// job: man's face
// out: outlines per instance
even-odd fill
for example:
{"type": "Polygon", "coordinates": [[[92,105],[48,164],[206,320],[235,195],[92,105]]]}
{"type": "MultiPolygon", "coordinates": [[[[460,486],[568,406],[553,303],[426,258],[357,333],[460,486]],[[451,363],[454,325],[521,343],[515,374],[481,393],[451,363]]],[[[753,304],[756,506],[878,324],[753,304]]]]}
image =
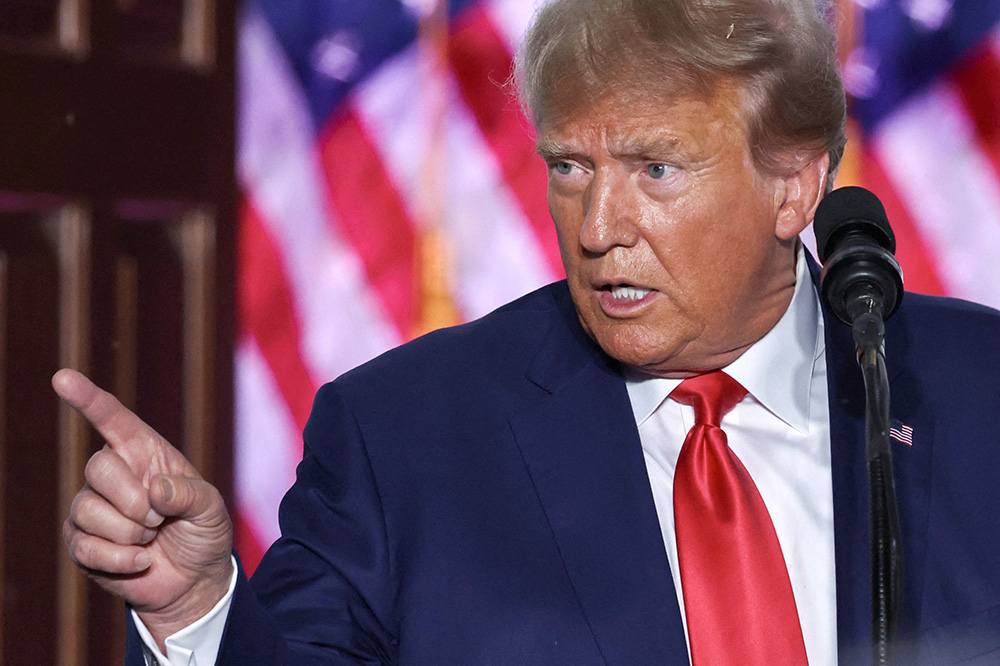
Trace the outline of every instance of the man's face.
{"type": "Polygon", "coordinates": [[[769,330],[785,311],[794,288],[794,231],[777,221],[788,187],[786,179],[759,173],[752,160],[745,129],[741,93],[736,87],[719,85],[709,98],[694,97],[625,99],[611,94],[567,119],[540,128],[539,150],[549,167],[548,198],[573,299],[584,328],[608,354],[630,366],[658,375],[682,377],[727,365],[769,330]]]}

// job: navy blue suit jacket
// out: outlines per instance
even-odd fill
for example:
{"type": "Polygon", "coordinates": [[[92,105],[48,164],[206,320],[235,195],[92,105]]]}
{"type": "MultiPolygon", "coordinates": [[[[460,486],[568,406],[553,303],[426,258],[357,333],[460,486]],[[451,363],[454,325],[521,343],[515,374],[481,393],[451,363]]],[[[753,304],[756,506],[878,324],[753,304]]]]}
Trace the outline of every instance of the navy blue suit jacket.
{"type": "MultiPolygon", "coordinates": [[[[282,538],[268,552],[250,584],[240,578],[218,664],[398,664],[403,665],[686,666],[688,662],[680,615],[630,404],[618,365],[595,346],[579,325],[564,282],[535,292],[474,323],[430,334],[344,375],[319,391],[304,437],[305,452],[296,483],[281,505],[282,538]]],[[[913,447],[893,444],[905,557],[904,664],[1000,664],[1000,447],[1000,312],[962,302],[908,294],[886,330],[893,417],[913,428],[913,447]]],[[[863,429],[864,393],[849,328],[825,313],[834,487],[838,633],[842,664],[871,664],[867,497],[863,429]]],[[[139,654],[133,631],[129,655],[139,654]]]]}

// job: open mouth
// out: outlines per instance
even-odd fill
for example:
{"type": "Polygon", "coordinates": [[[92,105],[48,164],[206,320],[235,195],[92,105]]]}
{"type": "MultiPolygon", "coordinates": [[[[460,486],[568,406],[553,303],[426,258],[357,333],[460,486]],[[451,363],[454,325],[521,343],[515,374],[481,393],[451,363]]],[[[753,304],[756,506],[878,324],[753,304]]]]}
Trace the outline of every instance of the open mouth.
{"type": "Polygon", "coordinates": [[[609,285],[604,289],[609,292],[614,299],[618,301],[639,301],[649,294],[652,290],[625,284],[620,284],[616,285],[609,285]]]}

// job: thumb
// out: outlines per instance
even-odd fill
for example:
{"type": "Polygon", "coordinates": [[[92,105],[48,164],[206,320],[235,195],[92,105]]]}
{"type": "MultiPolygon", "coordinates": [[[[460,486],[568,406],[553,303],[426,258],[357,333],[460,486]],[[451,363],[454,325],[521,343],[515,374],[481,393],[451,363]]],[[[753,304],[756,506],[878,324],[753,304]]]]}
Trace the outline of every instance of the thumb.
{"type": "Polygon", "coordinates": [[[155,511],[166,517],[174,517],[193,522],[211,522],[226,514],[221,496],[215,487],[201,479],[176,475],[158,474],[152,480],[149,490],[150,504],[155,511]]]}

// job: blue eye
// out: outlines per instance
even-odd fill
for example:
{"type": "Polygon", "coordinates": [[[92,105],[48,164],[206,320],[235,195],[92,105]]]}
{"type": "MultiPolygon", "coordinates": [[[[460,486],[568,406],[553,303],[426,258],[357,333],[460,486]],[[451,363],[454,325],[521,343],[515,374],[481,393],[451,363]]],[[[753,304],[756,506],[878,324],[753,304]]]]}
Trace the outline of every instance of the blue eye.
{"type": "Polygon", "coordinates": [[[573,167],[570,163],[564,161],[560,161],[555,163],[554,167],[558,173],[564,175],[568,175],[572,171],[573,167]]]}
{"type": "Polygon", "coordinates": [[[671,170],[667,165],[658,163],[648,164],[646,169],[649,176],[655,179],[660,179],[666,176],[671,170]]]}

